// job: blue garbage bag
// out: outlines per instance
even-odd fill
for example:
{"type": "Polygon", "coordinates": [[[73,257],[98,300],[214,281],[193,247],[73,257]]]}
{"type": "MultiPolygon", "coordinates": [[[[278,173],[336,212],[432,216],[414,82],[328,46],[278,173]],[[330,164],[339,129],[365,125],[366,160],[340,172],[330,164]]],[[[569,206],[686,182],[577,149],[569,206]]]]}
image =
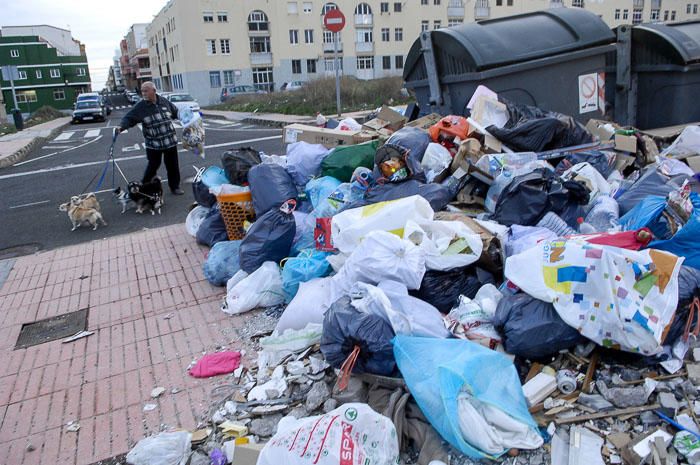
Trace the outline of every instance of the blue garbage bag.
{"type": "Polygon", "coordinates": [[[330,176],[324,176],[322,177],[310,180],[306,185],[305,190],[307,197],[311,202],[314,208],[315,209],[335,191],[342,182],[330,176]]]}
{"type": "Polygon", "coordinates": [[[251,168],[248,173],[248,181],[250,186],[252,201],[256,216],[259,217],[265,213],[280,206],[289,199],[296,199],[297,195],[297,190],[293,180],[284,167],[276,164],[268,163],[262,163],[251,168]]]}
{"type": "Polygon", "coordinates": [[[197,231],[196,239],[199,244],[206,245],[212,248],[216,243],[229,240],[226,228],[218,203],[211,208],[209,213],[202,223],[197,231]]]}
{"type": "Polygon", "coordinates": [[[516,369],[511,361],[503,355],[471,341],[458,339],[441,339],[398,335],[394,339],[393,344],[395,361],[411,393],[429,422],[446,441],[466,455],[476,459],[494,457],[484,453],[466,442],[461,434],[458,417],[458,396],[465,388],[478,400],[498,408],[537,431],[537,427],[528,410],[516,369]]]}
{"type": "Polygon", "coordinates": [[[700,215],[696,214],[671,238],[667,240],[658,240],[650,243],[648,248],[656,249],[666,251],[685,258],[684,265],[700,269],[700,215]]]}
{"type": "MultiPolygon", "coordinates": [[[[693,217],[684,227],[673,236],[669,228],[667,219],[661,215],[667,205],[665,197],[659,196],[648,196],[643,199],[620,219],[620,224],[624,230],[635,230],[644,227],[648,227],[659,241],[653,242],[648,246],[651,248],[659,248],[655,246],[661,241],[665,242],[663,247],[673,247],[673,245],[665,243],[667,241],[677,243],[678,236],[683,241],[693,238],[692,234],[698,232],[692,230],[697,226],[693,224],[693,218],[697,218],[700,213],[700,195],[691,192],[690,199],[694,207],[693,217]]],[[[669,251],[677,255],[681,255],[667,248],[661,249],[669,251]]],[[[693,266],[686,260],[685,264],[693,266]]]]}
{"type": "Polygon", "coordinates": [[[289,302],[293,299],[297,292],[300,284],[315,278],[326,277],[331,271],[331,266],[326,259],[329,253],[318,251],[314,249],[304,249],[295,257],[288,258],[284,263],[281,274],[283,283],[283,289],[285,293],[286,301],[289,302]]]}
{"type": "Polygon", "coordinates": [[[321,144],[312,144],[301,141],[300,142],[292,143],[287,146],[287,171],[297,185],[303,186],[312,178],[319,175],[321,171],[321,164],[323,160],[331,151],[321,144]]]}
{"type": "Polygon", "coordinates": [[[240,270],[239,259],[239,250],[241,241],[237,240],[233,241],[224,241],[216,243],[209,252],[206,260],[203,265],[203,273],[205,277],[212,285],[219,286],[224,286],[233,275],[240,270]]]}
{"type": "Polygon", "coordinates": [[[258,218],[249,229],[241,243],[240,250],[240,268],[247,273],[254,273],[265,261],[271,261],[277,263],[288,256],[294,239],[296,228],[294,217],[292,211],[286,208],[286,203],[282,207],[271,210],[258,218]]]}

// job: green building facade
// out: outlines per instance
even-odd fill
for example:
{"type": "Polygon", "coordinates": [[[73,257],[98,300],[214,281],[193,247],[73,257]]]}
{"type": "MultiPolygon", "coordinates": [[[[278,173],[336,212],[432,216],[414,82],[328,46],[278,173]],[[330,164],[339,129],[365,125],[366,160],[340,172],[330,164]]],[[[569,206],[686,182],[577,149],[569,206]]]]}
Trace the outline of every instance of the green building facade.
{"type": "MultiPolygon", "coordinates": [[[[0,66],[17,65],[20,79],[14,82],[18,106],[22,113],[31,113],[46,104],[60,110],[72,110],[78,94],[90,91],[90,78],[87,59],[82,46],[80,55],[70,56],[61,55],[46,41],[42,40],[37,36],[14,36],[4,37],[0,36],[0,66]]],[[[0,78],[0,85],[6,110],[9,115],[14,105],[10,81],[0,78]]]]}

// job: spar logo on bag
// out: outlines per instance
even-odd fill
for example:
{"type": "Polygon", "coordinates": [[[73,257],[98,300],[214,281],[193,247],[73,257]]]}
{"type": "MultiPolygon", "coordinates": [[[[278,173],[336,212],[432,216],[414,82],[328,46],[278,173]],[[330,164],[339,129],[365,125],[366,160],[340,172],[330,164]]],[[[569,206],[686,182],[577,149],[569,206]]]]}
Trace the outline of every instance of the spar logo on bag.
{"type": "MultiPolygon", "coordinates": [[[[352,425],[344,422],[341,422],[342,433],[340,447],[340,465],[353,465],[354,446],[354,442],[352,438],[352,425]]],[[[346,417],[348,416],[348,412],[346,412],[346,417]]]]}

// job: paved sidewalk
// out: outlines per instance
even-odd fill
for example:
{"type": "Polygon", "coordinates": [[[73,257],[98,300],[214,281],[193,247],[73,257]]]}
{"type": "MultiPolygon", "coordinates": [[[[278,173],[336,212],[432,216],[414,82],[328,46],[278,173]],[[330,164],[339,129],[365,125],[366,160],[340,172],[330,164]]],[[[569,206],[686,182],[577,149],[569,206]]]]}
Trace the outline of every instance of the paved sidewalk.
{"type": "Polygon", "coordinates": [[[34,145],[54,136],[61,128],[70,122],[71,117],[62,117],[26,129],[18,132],[0,137],[0,168],[12,165],[17,162],[32,149],[34,145]]]}
{"type": "Polygon", "coordinates": [[[237,350],[247,347],[238,332],[248,317],[230,317],[221,312],[220,304],[226,289],[212,286],[204,280],[201,268],[207,249],[196,245],[194,239],[186,233],[184,225],[175,225],[59,249],[16,259],[4,285],[0,285],[0,354],[4,362],[0,367],[0,465],[59,464],[85,465],[126,452],[142,437],[167,427],[195,428],[201,415],[207,412],[211,387],[231,380],[225,376],[201,380],[190,377],[186,372],[187,366],[204,352],[224,346],[237,350]],[[89,309],[88,328],[96,334],[64,345],[60,340],[13,351],[22,324],[85,308],[89,309]],[[151,389],[164,386],[167,390],[157,401],[150,398],[151,389]],[[81,428],[77,433],[66,431],[66,423],[78,420],[81,428]],[[153,411],[143,412],[149,402],[158,405],[153,411]],[[36,450],[26,450],[30,442],[36,450]]]}
{"type": "MultiPolygon", "coordinates": [[[[206,116],[210,116],[248,123],[279,127],[297,123],[315,125],[316,118],[308,116],[279,114],[273,113],[263,113],[241,112],[213,110],[207,110],[205,109],[201,112],[206,116]]],[[[349,117],[353,118],[359,122],[364,122],[367,118],[374,110],[365,110],[343,114],[339,119],[349,117]]],[[[327,118],[336,118],[336,115],[326,115],[327,118]]]]}

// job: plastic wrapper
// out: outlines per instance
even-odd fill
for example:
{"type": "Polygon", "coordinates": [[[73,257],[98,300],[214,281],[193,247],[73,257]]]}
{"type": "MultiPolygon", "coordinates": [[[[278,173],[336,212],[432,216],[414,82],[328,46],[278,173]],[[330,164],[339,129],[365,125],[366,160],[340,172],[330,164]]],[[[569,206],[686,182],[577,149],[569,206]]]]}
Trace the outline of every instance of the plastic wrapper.
{"type": "Polygon", "coordinates": [[[205,150],[204,146],[205,140],[205,130],[203,124],[202,118],[199,112],[194,112],[188,107],[187,107],[179,111],[179,118],[183,125],[182,140],[183,148],[191,151],[202,158],[205,158],[205,150]]]}
{"type": "Polygon", "coordinates": [[[242,147],[236,149],[225,151],[221,158],[221,163],[227,177],[232,184],[239,185],[244,185],[248,183],[248,173],[252,167],[261,163],[260,153],[256,150],[250,147],[242,147]]]}
{"type": "Polygon", "coordinates": [[[132,465],[182,465],[189,455],[191,446],[191,434],[186,431],[178,431],[176,432],[163,432],[140,440],[126,456],[126,461],[132,465]]]}

